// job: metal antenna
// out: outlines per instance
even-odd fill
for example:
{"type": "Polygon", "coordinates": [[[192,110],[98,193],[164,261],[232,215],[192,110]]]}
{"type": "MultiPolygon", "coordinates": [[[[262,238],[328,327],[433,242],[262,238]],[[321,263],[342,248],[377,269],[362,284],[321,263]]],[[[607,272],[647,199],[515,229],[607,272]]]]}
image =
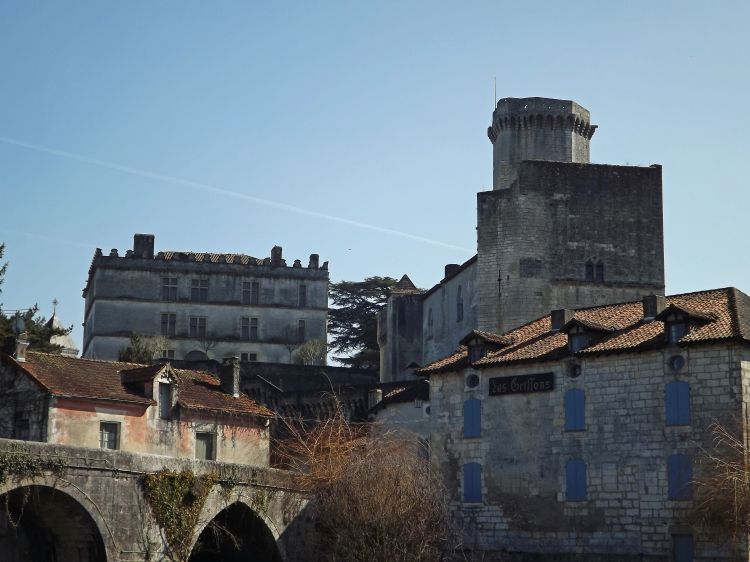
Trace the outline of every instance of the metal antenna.
{"type": "Polygon", "coordinates": [[[496,81],[496,77],[497,76],[493,77],[494,81],[494,101],[493,110],[496,108],[497,104],[497,98],[496,85],[497,87],[496,81]]]}

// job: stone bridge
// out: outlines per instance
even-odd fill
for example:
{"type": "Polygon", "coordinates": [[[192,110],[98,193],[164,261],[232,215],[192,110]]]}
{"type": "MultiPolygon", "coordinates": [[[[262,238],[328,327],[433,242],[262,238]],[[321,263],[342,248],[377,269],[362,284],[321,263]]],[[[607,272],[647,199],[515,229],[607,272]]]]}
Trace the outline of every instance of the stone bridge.
{"type": "Polygon", "coordinates": [[[311,555],[306,517],[301,514],[306,504],[305,496],[293,487],[288,473],[274,469],[49,444],[0,439],[0,559],[4,562],[146,562],[166,560],[189,562],[256,560],[293,562],[311,555]],[[170,477],[151,479],[161,484],[153,494],[145,492],[144,476],[162,471],[186,472],[187,493],[177,492],[177,479],[170,477]],[[165,508],[174,497],[184,509],[178,513],[165,508]],[[157,491],[165,503],[155,509],[157,491]]]}

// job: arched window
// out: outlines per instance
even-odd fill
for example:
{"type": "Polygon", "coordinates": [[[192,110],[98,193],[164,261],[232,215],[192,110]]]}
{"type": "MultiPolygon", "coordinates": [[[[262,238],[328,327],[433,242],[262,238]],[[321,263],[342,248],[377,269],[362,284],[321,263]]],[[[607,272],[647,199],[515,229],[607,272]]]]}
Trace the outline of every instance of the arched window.
{"type": "Polygon", "coordinates": [[[690,388],[689,383],[680,381],[674,381],[666,384],[666,398],[665,403],[666,425],[689,425],[691,416],[690,405],[690,388]]]}
{"type": "Polygon", "coordinates": [[[565,431],[581,431],[585,430],[585,398],[584,391],[580,389],[575,388],[567,391],[564,397],[565,421],[565,431]]]}
{"type": "Polygon", "coordinates": [[[427,327],[427,338],[429,339],[433,338],[434,334],[433,317],[433,312],[432,308],[428,308],[427,327]]]}
{"type": "Polygon", "coordinates": [[[464,417],[464,438],[475,438],[481,436],[481,400],[474,398],[465,400],[463,413],[464,417]]]}
{"type": "Polygon", "coordinates": [[[594,279],[594,265],[592,261],[593,260],[588,260],[585,265],[585,279],[588,281],[593,281],[594,279]]]}
{"type": "Polygon", "coordinates": [[[460,284],[457,289],[456,314],[457,322],[461,322],[463,319],[463,302],[462,287],[460,284]]]}

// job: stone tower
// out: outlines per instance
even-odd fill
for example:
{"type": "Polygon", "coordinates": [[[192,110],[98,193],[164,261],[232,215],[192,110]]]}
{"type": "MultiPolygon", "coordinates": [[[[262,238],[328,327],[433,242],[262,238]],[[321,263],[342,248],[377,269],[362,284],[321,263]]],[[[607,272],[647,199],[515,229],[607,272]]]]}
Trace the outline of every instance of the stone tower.
{"type": "Polygon", "coordinates": [[[502,332],[543,315],[555,308],[575,308],[639,299],[645,294],[664,294],[663,236],[661,168],[589,164],[589,143],[596,129],[590,122],[589,111],[572,101],[541,98],[505,98],[498,101],[488,135],[493,145],[493,191],[478,193],[478,254],[479,330],[502,332]]]}
{"type": "Polygon", "coordinates": [[[589,163],[589,142],[598,126],[590,124],[590,114],[586,109],[572,101],[533,97],[531,98],[504,98],[499,101],[493,114],[492,126],[488,128],[488,135],[493,145],[493,189],[508,189],[517,178],[519,164],[526,160],[540,160],[564,162],[589,163]]]}

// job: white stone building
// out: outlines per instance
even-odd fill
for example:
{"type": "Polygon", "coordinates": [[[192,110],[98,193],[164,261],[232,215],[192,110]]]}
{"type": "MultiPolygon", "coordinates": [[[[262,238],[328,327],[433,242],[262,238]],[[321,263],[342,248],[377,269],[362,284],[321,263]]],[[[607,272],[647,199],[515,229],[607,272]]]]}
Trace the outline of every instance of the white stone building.
{"type": "Polygon", "coordinates": [[[166,340],[162,356],[171,359],[194,359],[236,356],[246,361],[291,363],[295,349],[310,339],[326,339],[328,263],[319,264],[318,254],[311,254],[307,268],[298,259],[289,267],[282,257],[282,247],[273,247],[270,258],[258,259],[248,255],[165,251],[154,253],[154,235],[135,234],[133,248],[121,257],[115,248],[106,257],[99,248],[95,253],[84,290],[85,308],[83,357],[116,360],[121,349],[128,345],[132,333],[148,336],[163,336],[166,340]]]}
{"type": "Polygon", "coordinates": [[[733,542],[732,538],[691,526],[692,501],[701,494],[692,483],[702,476],[701,452],[712,448],[712,426],[716,421],[745,435],[750,393],[750,297],[733,288],[664,297],[648,296],[643,301],[574,310],[560,310],[500,335],[472,332],[459,351],[416,372],[430,378],[431,455],[452,494],[453,509],[466,526],[466,546],[502,560],[634,560],[683,562],[748,559],[747,547],[733,542]]]}

